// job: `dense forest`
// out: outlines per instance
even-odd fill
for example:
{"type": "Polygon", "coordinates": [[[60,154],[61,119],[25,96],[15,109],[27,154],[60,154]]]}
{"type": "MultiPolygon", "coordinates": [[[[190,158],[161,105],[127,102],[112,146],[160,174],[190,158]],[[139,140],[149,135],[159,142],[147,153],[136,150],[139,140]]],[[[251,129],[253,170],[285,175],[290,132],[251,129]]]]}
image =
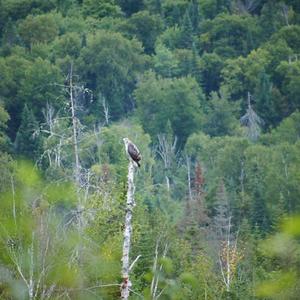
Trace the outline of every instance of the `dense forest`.
{"type": "Polygon", "coordinates": [[[135,170],[135,206],[133,210],[130,261],[131,299],[205,300],[210,299],[299,299],[300,289],[300,0],[0,0],[0,299],[120,299],[122,247],[126,206],[128,160],[122,139],[127,136],[137,145],[142,154],[141,167],[135,170]]]}

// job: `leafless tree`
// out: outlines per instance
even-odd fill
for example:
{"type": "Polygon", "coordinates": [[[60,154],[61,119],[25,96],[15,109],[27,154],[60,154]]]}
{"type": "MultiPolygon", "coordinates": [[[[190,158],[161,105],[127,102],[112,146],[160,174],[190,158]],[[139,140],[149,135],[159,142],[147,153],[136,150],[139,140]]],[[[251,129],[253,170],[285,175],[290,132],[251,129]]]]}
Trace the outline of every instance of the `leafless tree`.
{"type": "Polygon", "coordinates": [[[285,3],[281,2],[280,5],[281,13],[284,19],[287,26],[290,26],[289,21],[289,8],[285,3]]]}
{"type": "Polygon", "coordinates": [[[238,263],[242,257],[241,251],[239,251],[237,246],[238,240],[238,233],[234,234],[232,227],[232,216],[230,212],[229,201],[224,183],[222,179],[218,189],[217,196],[216,215],[214,219],[214,228],[213,230],[215,234],[216,240],[215,240],[217,252],[218,262],[221,274],[222,280],[227,292],[230,292],[232,284],[233,279],[236,274],[236,269],[238,263]]]}
{"type": "MultiPolygon", "coordinates": [[[[28,243],[22,243],[22,237],[17,238],[16,236],[12,237],[7,233],[6,238],[8,242],[7,245],[7,252],[12,264],[16,270],[18,275],[25,285],[27,290],[29,300],[40,299],[51,299],[56,285],[55,281],[49,283],[49,273],[55,264],[53,257],[55,253],[55,245],[60,239],[57,235],[56,237],[50,234],[49,225],[49,218],[54,217],[49,214],[38,209],[34,209],[32,213],[32,217],[35,221],[36,226],[32,232],[28,243]]],[[[15,223],[16,229],[20,226],[18,218],[15,223]]]]}
{"type": "Polygon", "coordinates": [[[248,91],[248,96],[247,100],[248,102],[248,107],[245,115],[242,116],[240,120],[242,125],[246,126],[247,130],[247,136],[250,140],[254,142],[259,138],[261,131],[261,126],[263,125],[263,121],[256,113],[253,109],[251,103],[251,95],[248,91]]]}
{"type": "MultiPolygon", "coordinates": [[[[156,244],[155,251],[155,255],[152,270],[153,274],[153,278],[152,278],[150,290],[152,298],[152,300],[157,300],[162,294],[164,290],[165,289],[161,289],[161,291],[158,291],[158,286],[160,278],[160,274],[162,270],[162,265],[161,263],[158,268],[158,257],[159,252],[158,252],[161,239],[159,238],[158,237],[156,244]]],[[[165,258],[168,250],[168,244],[166,243],[162,254],[162,258],[165,258]]]]}
{"type": "Polygon", "coordinates": [[[191,160],[189,156],[187,154],[186,156],[186,160],[187,172],[188,182],[188,186],[189,200],[192,201],[193,197],[192,192],[191,171],[191,160]]]}
{"type": "Polygon", "coordinates": [[[104,96],[100,93],[99,96],[100,100],[102,103],[103,112],[105,120],[105,125],[108,126],[110,118],[109,109],[108,103],[107,102],[104,96]]]}
{"type": "Polygon", "coordinates": [[[233,2],[233,6],[236,11],[241,14],[249,14],[255,10],[258,6],[260,4],[260,0],[237,0],[233,2]]]}
{"type": "Polygon", "coordinates": [[[164,164],[165,175],[167,190],[170,191],[170,179],[168,173],[172,167],[172,163],[176,162],[178,155],[178,151],[176,151],[177,141],[177,137],[176,137],[172,140],[165,134],[159,134],[158,137],[158,144],[156,150],[156,152],[162,160],[164,164]]]}
{"type": "Polygon", "coordinates": [[[130,160],[128,166],[127,187],[126,210],[124,231],[124,235],[122,257],[122,274],[121,295],[121,299],[127,300],[129,297],[132,285],[130,278],[130,272],[136,262],[140,256],[137,257],[131,265],[129,261],[130,255],[131,238],[132,230],[132,219],[133,209],[135,205],[134,196],[135,189],[134,180],[135,167],[133,162],[134,161],[130,160]]]}

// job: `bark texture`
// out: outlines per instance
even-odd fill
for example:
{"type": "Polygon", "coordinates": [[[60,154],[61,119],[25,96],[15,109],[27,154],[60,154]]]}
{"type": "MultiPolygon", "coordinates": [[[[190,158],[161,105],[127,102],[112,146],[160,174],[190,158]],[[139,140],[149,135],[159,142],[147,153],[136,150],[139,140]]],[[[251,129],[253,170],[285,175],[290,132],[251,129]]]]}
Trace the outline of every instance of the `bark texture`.
{"type": "Polygon", "coordinates": [[[135,187],[134,184],[134,176],[135,168],[133,162],[130,160],[128,168],[128,178],[127,176],[128,183],[126,209],[125,223],[124,236],[123,246],[122,265],[122,275],[123,281],[121,285],[121,299],[128,299],[130,293],[131,283],[129,276],[130,268],[130,264],[129,259],[131,239],[132,227],[132,222],[131,224],[133,209],[135,205],[134,196],[135,187]]]}

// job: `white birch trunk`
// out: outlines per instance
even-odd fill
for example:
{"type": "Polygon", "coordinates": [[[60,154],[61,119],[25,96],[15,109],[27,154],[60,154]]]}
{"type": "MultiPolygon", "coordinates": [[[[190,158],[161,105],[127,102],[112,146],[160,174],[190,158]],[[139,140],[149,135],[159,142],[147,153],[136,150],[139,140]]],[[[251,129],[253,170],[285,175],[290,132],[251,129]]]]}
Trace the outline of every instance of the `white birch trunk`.
{"type": "Polygon", "coordinates": [[[152,277],[150,292],[151,290],[151,295],[153,295],[155,281],[156,277],[155,276],[157,267],[158,253],[158,249],[159,239],[156,244],[155,253],[155,257],[152,272],[153,270],[153,279],[152,277]]]}
{"type": "Polygon", "coordinates": [[[231,221],[231,217],[229,217],[228,231],[227,238],[227,263],[226,261],[227,267],[227,282],[226,286],[227,288],[227,292],[230,292],[231,280],[231,267],[230,262],[231,264],[230,253],[231,246],[230,243],[230,237],[231,221]]]}
{"type": "MultiPolygon", "coordinates": [[[[163,288],[157,296],[157,292],[159,281],[159,275],[162,270],[162,263],[159,268],[159,271],[157,275],[156,275],[154,288],[152,294],[152,298],[153,300],[157,300],[160,296],[164,290],[163,288]]],[[[168,246],[166,243],[163,254],[163,256],[161,257],[165,258],[168,250],[168,246]]],[[[155,274],[154,275],[155,277],[155,274]]]]}
{"type": "Polygon", "coordinates": [[[12,210],[14,222],[15,226],[17,226],[16,210],[15,192],[15,190],[14,179],[12,175],[11,176],[11,182],[12,196],[13,206],[12,210]]]}
{"type": "Polygon", "coordinates": [[[191,168],[190,163],[191,165],[190,158],[187,154],[186,156],[187,170],[188,180],[188,184],[189,196],[189,200],[192,201],[193,199],[192,193],[191,180],[191,168]]]}
{"type": "Polygon", "coordinates": [[[108,105],[105,100],[105,99],[104,97],[102,102],[103,110],[105,118],[105,125],[108,126],[110,117],[109,114],[109,109],[108,105]]]}
{"type": "Polygon", "coordinates": [[[73,139],[74,150],[75,162],[75,178],[77,186],[77,189],[81,188],[80,187],[80,167],[79,154],[78,147],[77,128],[77,120],[75,114],[75,104],[73,92],[74,87],[73,86],[73,79],[72,81],[73,73],[73,64],[71,64],[71,68],[69,78],[70,76],[69,86],[70,84],[70,97],[71,115],[72,119],[73,139]]]}
{"type": "Polygon", "coordinates": [[[169,195],[170,191],[170,181],[168,176],[167,175],[165,176],[166,180],[166,185],[168,193],[169,195]]]}
{"type": "Polygon", "coordinates": [[[127,176],[128,182],[127,196],[126,209],[125,224],[124,235],[123,248],[122,263],[122,275],[123,281],[121,285],[121,299],[128,299],[130,293],[130,289],[132,284],[129,278],[130,265],[129,260],[130,248],[132,228],[132,222],[131,224],[133,209],[135,205],[134,196],[135,187],[134,184],[134,174],[135,168],[133,162],[130,160],[128,168],[128,178],[127,176]]]}

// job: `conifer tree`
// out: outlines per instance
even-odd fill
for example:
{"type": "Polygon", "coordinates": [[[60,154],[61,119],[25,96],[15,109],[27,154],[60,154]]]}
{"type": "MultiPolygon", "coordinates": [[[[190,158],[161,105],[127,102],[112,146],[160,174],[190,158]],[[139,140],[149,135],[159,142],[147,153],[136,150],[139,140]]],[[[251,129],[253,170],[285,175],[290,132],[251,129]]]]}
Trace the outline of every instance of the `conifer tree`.
{"type": "Polygon", "coordinates": [[[31,109],[25,104],[22,114],[21,119],[21,124],[18,130],[15,141],[15,150],[17,154],[25,158],[36,160],[38,156],[40,150],[41,142],[39,138],[36,133],[38,129],[38,123],[31,109]]]}
{"type": "Polygon", "coordinates": [[[183,48],[187,48],[191,49],[193,45],[194,36],[193,35],[193,26],[190,15],[189,9],[187,9],[183,18],[182,25],[182,38],[181,45],[183,48]]]}
{"type": "Polygon", "coordinates": [[[5,133],[6,128],[7,130],[7,126],[6,124],[9,119],[9,116],[5,109],[0,105],[0,152],[2,151],[6,151],[8,146],[9,140],[6,134],[5,133]]]}
{"type": "Polygon", "coordinates": [[[269,213],[267,209],[266,203],[264,199],[261,194],[261,191],[259,186],[259,182],[257,182],[256,189],[254,192],[254,197],[252,205],[251,214],[251,220],[253,227],[255,227],[259,229],[263,233],[267,233],[270,228],[271,223],[269,213]]]}
{"type": "Polygon", "coordinates": [[[200,18],[199,5],[198,1],[192,1],[189,7],[191,12],[191,20],[193,28],[194,34],[198,34],[199,32],[199,26],[200,18]]]}
{"type": "Polygon", "coordinates": [[[259,82],[256,93],[256,98],[255,96],[257,110],[258,112],[265,122],[266,126],[271,126],[269,125],[274,124],[275,118],[275,109],[274,104],[272,101],[272,96],[271,92],[272,88],[272,83],[270,82],[270,78],[265,72],[261,72],[259,75],[259,82]]]}

